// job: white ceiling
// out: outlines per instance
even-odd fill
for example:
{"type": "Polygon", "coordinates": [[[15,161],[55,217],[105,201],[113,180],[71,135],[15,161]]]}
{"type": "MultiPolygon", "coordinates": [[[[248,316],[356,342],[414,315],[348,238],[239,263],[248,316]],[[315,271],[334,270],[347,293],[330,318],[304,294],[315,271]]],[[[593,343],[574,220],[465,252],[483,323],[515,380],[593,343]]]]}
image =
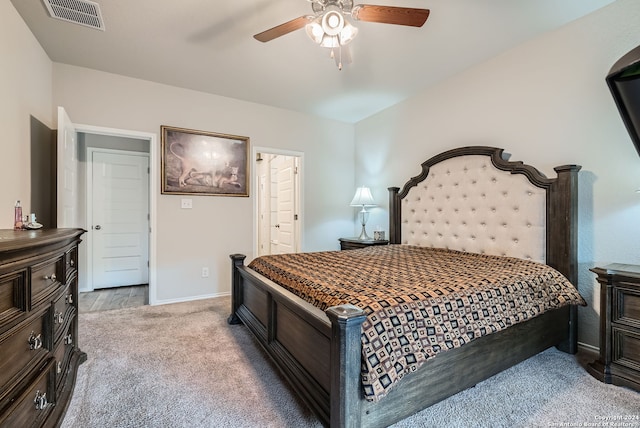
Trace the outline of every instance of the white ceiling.
{"type": "Polygon", "coordinates": [[[10,0],[52,60],[51,61],[85,67],[354,123],[390,106],[435,83],[541,34],[554,29],[608,4],[614,0],[375,0],[374,4],[431,9],[431,15],[422,28],[373,23],[354,22],[360,32],[350,46],[354,62],[339,71],[325,49],[316,45],[300,30],[266,43],[257,42],[252,35],[302,15],[312,14],[311,4],[306,0],[98,0],[106,28],[105,32],[50,18],[41,0],[10,0]]]}

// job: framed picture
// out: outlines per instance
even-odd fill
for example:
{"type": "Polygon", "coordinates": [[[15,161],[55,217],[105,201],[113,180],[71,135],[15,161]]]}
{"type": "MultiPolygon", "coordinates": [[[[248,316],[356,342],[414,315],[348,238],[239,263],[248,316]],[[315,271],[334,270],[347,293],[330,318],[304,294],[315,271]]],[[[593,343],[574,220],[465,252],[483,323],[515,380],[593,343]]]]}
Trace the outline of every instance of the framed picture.
{"type": "Polygon", "coordinates": [[[179,194],[233,196],[249,197],[249,138],[245,137],[179,128],[167,126],[161,126],[161,154],[162,194],[179,194]]]}

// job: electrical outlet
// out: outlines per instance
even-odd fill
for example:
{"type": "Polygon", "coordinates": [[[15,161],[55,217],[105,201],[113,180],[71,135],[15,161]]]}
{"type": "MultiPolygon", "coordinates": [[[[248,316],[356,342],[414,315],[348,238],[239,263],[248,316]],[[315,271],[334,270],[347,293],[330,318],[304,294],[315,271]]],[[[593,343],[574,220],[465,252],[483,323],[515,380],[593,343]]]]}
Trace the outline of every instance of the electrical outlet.
{"type": "Polygon", "coordinates": [[[193,205],[192,204],[192,199],[181,199],[181,208],[184,209],[192,209],[193,205]]]}
{"type": "Polygon", "coordinates": [[[209,268],[207,267],[203,267],[202,270],[202,277],[204,278],[209,277],[209,268]]]}

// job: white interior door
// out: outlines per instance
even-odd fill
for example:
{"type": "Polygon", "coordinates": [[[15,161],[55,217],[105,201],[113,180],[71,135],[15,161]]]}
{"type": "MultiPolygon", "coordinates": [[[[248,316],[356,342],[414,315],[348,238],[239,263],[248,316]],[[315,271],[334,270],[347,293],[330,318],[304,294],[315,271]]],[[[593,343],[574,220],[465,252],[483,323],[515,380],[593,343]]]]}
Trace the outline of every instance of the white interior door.
{"type": "Polygon", "coordinates": [[[301,251],[301,222],[299,213],[301,212],[301,177],[300,170],[303,158],[299,154],[269,153],[268,149],[257,151],[257,160],[255,164],[257,196],[256,201],[256,254],[259,256],[263,255],[289,253],[301,251]]]}
{"type": "Polygon", "coordinates": [[[290,156],[286,156],[277,165],[277,169],[276,173],[277,179],[277,216],[276,233],[278,245],[277,246],[277,253],[279,254],[296,252],[295,241],[295,188],[294,184],[295,166],[295,162],[294,158],[290,156]]]}
{"type": "Polygon", "coordinates": [[[65,227],[80,227],[78,216],[79,209],[78,188],[78,159],[77,134],[75,125],[72,122],[63,107],[58,107],[57,153],[57,226],[62,228],[65,227]]]}
{"type": "Polygon", "coordinates": [[[258,176],[258,252],[258,256],[266,255],[270,254],[270,208],[269,199],[270,201],[268,176],[265,172],[261,172],[258,176]]]}
{"type": "Polygon", "coordinates": [[[149,200],[149,158],[147,153],[115,152],[91,151],[92,171],[91,207],[92,261],[92,281],[94,289],[100,288],[144,284],[148,284],[149,200]]]}

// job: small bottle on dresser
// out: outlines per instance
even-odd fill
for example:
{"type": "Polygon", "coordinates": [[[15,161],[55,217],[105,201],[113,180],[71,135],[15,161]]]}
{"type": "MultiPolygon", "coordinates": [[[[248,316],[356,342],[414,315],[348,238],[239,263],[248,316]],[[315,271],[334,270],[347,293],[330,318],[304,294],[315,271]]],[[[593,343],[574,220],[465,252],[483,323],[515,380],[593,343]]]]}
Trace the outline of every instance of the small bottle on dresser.
{"type": "Polygon", "coordinates": [[[23,226],[22,207],[21,206],[20,200],[18,200],[15,205],[14,210],[14,230],[20,230],[24,227],[23,226]]]}

